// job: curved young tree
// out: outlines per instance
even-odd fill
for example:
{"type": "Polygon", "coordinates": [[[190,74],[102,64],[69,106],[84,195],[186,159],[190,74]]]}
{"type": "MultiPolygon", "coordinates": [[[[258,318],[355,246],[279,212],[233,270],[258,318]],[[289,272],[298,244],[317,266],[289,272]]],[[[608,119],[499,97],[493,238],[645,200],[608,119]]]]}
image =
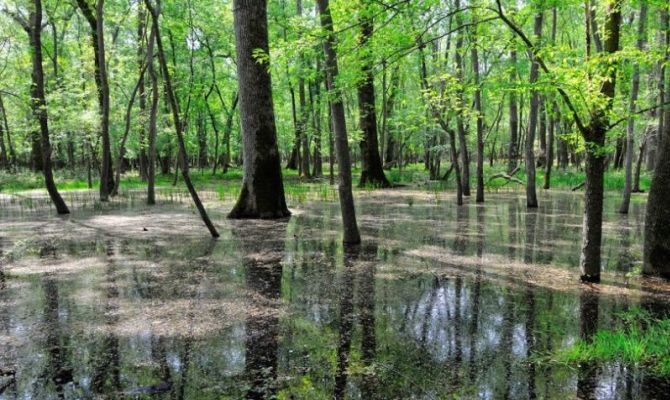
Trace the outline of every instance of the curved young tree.
{"type": "Polygon", "coordinates": [[[333,23],[328,0],[317,0],[321,23],[326,35],[323,44],[325,56],[326,78],[327,88],[332,96],[330,103],[332,128],[334,132],[339,174],[338,192],[343,223],[344,235],[343,240],[345,244],[357,244],[361,241],[356,219],[354,200],[352,190],[352,176],[344,107],[342,99],[342,94],[336,87],[336,81],[338,74],[338,63],[335,48],[336,41],[334,32],[333,23]]]}
{"type": "Polygon", "coordinates": [[[259,57],[258,53],[269,54],[267,22],[267,0],[234,0],[233,5],[237,55],[237,70],[239,86],[239,100],[244,149],[244,175],[242,189],[237,202],[228,218],[258,218],[269,219],[286,217],[290,215],[285,199],[272,98],[271,78],[265,58],[259,57]]]}

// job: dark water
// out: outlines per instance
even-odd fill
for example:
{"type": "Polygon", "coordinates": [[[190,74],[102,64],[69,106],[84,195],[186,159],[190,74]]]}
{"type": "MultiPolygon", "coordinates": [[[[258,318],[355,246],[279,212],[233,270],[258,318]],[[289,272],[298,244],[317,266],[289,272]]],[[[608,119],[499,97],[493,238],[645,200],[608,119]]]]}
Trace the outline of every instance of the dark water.
{"type": "Polygon", "coordinates": [[[669,289],[631,276],[640,266],[644,206],[635,203],[629,217],[617,216],[615,199],[606,203],[604,257],[605,283],[597,290],[577,284],[581,223],[581,197],[570,194],[546,195],[539,211],[527,212],[522,197],[510,194],[490,195],[485,206],[470,205],[457,209],[449,197],[405,192],[377,192],[357,200],[365,245],[349,250],[340,246],[338,208],[335,203],[309,202],[293,205],[294,217],[284,222],[226,221],[224,215],[230,204],[209,207],[223,235],[219,241],[210,240],[191,209],[167,200],[156,209],[144,208],[138,199],[94,211],[92,202],[67,218],[58,218],[5,199],[0,228],[0,399],[97,398],[230,399],[453,399],[666,399],[670,384],[640,367],[617,364],[568,366],[543,362],[548,355],[615,323],[617,314],[634,306],[665,313],[669,289]]]}

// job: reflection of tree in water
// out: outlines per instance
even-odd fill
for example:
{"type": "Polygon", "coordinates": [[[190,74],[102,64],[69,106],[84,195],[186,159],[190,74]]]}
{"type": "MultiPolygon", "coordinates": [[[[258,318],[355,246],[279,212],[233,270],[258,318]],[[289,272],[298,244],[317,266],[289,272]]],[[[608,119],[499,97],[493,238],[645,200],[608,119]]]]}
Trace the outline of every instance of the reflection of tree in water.
{"type": "Polygon", "coordinates": [[[282,268],[281,262],[285,251],[286,222],[272,223],[271,232],[260,232],[258,226],[254,229],[244,227],[234,230],[236,236],[240,238],[245,257],[244,262],[246,277],[246,284],[249,291],[251,304],[247,313],[246,324],[245,349],[245,373],[250,386],[245,397],[249,399],[272,399],[276,397],[277,383],[279,320],[279,301],[281,294],[282,268]]]}
{"type": "MultiPolygon", "coordinates": [[[[377,252],[377,245],[373,243],[363,247],[362,255],[361,257],[364,261],[358,270],[358,296],[359,318],[361,329],[361,347],[362,363],[364,368],[369,368],[373,366],[377,353],[375,306],[375,279],[377,252]]],[[[376,376],[373,370],[366,370],[364,372],[361,390],[362,397],[366,399],[374,399],[376,394],[376,376]]]]}
{"type": "Polygon", "coordinates": [[[347,385],[349,361],[353,329],[354,311],[353,297],[354,293],[354,274],[353,265],[359,255],[359,247],[354,247],[350,249],[345,248],[344,265],[340,286],[341,290],[341,294],[339,308],[339,337],[337,351],[337,361],[333,399],[344,399],[347,385]]]}
{"type": "Polygon", "coordinates": [[[112,393],[120,390],[120,367],[119,340],[117,336],[114,332],[114,328],[118,322],[118,305],[119,291],[117,283],[117,266],[114,259],[115,253],[115,248],[118,244],[108,240],[105,243],[105,249],[107,260],[107,266],[105,270],[105,280],[104,287],[105,303],[103,312],[105,325],[103,335],[99,343],[95,344],[94,351],[91,381],[91,390],[96,394],[112,393]]]}
{"type": "MultiPolygon", "coordinates": [[[[580,339],[588,343],[590,343],[598,328],[599,310],[599,299],[598,294],[588,289],[584,289],[580,294],[580,339]]],[[[598,370],[595,364],[591,362],[584,362],[579,365],[577,388],[577,398],[585,400],[596,399],[596,390],[598,370]]]]}

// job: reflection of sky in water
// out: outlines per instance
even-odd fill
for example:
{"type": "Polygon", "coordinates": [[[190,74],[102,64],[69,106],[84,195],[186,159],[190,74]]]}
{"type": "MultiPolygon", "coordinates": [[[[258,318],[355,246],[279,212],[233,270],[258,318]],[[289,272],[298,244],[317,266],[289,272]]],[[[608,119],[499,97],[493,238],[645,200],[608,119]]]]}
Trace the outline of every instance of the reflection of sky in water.
{"type": "MultiPolygon", "coordinates": [[[[224,217],[229,205],[209,208],[223,238],[211,242],[190,208],[181,208],[164,193],[162,206],[155,209],[112,203],[109,211],[80,212],[63,220],[16,202],[0,212],[0,243],[8,286],[0,291],[0,339],[0,365],[17,369],[17,385],[1,395],[0,399],[54,397],[60,389],[66,399],[158,391],[167,397],[244,397],[252,384],[288,397],[332,398],[338,355],[347,354],[347,398],[429,398],[456,397],[490,399],[531,397],[532,384],[538,397],[574,398],[581,372],[559,367],[530,369],[527,354],[570,347],[580,335],[580,286],[571,280],[578,268],[581,222],[581,197],[570,194],[545,196],[537,213],[526,213],[522,196],[491,193],[485,206],[455,209],[448,194],[417,195],[410,206],[408,192],[391,191],[378,195],[365,193],[357,202],[365,245],[345,263],[339,240],[339,211],[336,203],[291,203],[296,215],[287,223],[227,221],[224,217]],[[346,300],[353,306],[349,332],[340,315],[346,300]],[[371,351],[365,332],[373,334],[372,364],[363,356],[371,351]],[[72,381],[61,382],[67,371],[72,370],[72,381]],[[272,279],[271,271],[279,271],[281,280],[272,279]],[[364,320],[361,316],[372,311],[375,318],[364,320]],[[371,305],[363,301],[374,293],[371,305]],[[348,348],[341,339],[350,336],[348,348]]],[[[603,254],[613,285],[604,290],[598,304],[601,326],[611,321],[614,314],[640,301],[639,284],[624,277],[622,260],[640,259],[643,206],[634,203],[628,222],[619,221],[613,198],[606,202],[603,254]]],[[[622,398],[629,391],[641,399],[654,397],[641,372],[610,364],[592,376],[594,399],[622,398]]],[[[91,208],[93,196],[77,194],[81,208],[91,208]]]]}

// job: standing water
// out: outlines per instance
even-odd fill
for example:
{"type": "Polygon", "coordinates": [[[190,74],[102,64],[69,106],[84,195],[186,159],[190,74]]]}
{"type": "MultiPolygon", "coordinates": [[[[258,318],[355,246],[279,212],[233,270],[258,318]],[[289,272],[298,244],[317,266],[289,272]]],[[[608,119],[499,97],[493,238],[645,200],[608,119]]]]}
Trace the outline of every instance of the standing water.
{"type": "Polygon", "coordinates": [[[213,201],[214,195],[204,196],[223,237],[212,241],[183,193],[161,193],[159,207],[146,208],[140,194],[129,193],[115,203],[101,205],[87,191],[69,195],[75,211],[70,217],[56,217],[41,197],[0,197],[0,399],[88,398],[251,399],[440,399],[463,398],[500,399],[665,399],[670,391],[670,382],[642,365],[551,362],[552,356],[616,324],[621,313],[637,307],[664,314],[669,308],[670,286],[636,277],[640,267],[644,206],[633,203],[629,217],[617,215],[615,202],[606,202],[603,253],[603,285],[589,286],[578,284],[582,205],[582,197],[572,194],[547,194],[538,211],[528,211],[518,194],[491,194],[486,205],[457,206],[441,195],[396,190],[363,193],[357,203],[364,245],[345,249],[340,243],[339,209],[336,202],[295,202],[291,220],[277,222],[231,221],[224,218],[231,205],[213,201]]]}

